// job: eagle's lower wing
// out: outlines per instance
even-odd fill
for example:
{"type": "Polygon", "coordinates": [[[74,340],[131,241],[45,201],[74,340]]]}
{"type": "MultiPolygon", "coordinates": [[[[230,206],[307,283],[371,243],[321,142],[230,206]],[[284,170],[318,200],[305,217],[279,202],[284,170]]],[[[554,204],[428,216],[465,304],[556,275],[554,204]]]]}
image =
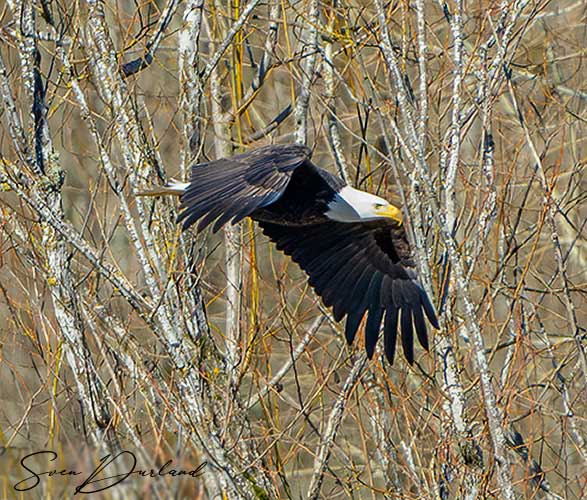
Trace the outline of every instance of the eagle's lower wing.
{"type": "Polygon", "coordinates": [[[365,330],[365,342],[367,354],[370,359],[374,352],[382,321],[384,326],[384,353],[391,364],[394,360],[398,321],[400,326],[403,351],[408,362],[412,365],[414,358],[413,341],[414,329],[421,345],[428,350],[427,331],[424,314],[434,327],[438,329],[438,322],[432,304],[418,280],[403,228],[388,220],[375,222],[351,223],[328,222],[300,227],[295,227],[259,222],[263,232],[275,242],[277,248],[290,256],[309,275],[309,282],[326,306],[333,307],[334,318],[338,321],[347,315],[345,335],[349,344],[353,341],[362,318],[368,312],[365,330]]]}
{"type": "Polygon", "coordinates": [[[181,197],[180,213],[177,222],[183,221],[183,230],[199,220],[198,231],[202,230],[214,221],[213,232],[229,221],[234,224],[258,209],[273,203],[282,195],[288,184],[294,170],[306,162],[310,154],[309,149],[301,145],[269,145],[246,153],[193,166],[189,185],[181,197]]]}

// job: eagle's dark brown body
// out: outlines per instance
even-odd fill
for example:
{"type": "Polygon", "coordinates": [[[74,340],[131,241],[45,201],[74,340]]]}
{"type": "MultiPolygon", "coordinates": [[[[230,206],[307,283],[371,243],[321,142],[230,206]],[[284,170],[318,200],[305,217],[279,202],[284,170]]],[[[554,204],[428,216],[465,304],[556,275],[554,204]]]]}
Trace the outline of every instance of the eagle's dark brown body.
{"type": "Polygon", "coordinates": [[[337,178],[325,171],[309,164],[303,164],[293,172],[287,187],[281,196],[274,202],[251,213],[251,217],[255,220],[292,226],[306,226],[310,224],[324,223],[329,221],[325,214],[336,190],[341,188],[344,184],[337,178]]]}

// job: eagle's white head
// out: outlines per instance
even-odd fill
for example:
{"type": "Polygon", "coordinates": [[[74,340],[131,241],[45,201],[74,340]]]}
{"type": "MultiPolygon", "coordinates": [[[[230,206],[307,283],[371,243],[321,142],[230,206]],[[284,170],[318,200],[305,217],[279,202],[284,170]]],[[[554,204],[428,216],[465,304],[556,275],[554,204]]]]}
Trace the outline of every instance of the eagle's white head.
{"type": "Polygon", "coordinates": [[[328,209],[324,214],[331,219],[340,222],[361,222],[386,218],[390,218],[401,224],[402,222],[402,214],[400,209],[392,205],[384,199],[375,195],[359,190],[353,188],[349,186],[345,186],[336,194],[334,198],[328,205],[328,209]]]}

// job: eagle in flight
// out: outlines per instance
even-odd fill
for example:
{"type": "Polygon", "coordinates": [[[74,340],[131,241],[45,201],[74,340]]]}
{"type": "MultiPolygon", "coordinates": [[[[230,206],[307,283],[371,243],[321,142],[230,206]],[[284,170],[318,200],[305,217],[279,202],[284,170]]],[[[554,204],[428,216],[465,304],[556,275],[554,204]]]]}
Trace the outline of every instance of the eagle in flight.
{"type": "Polygon", "coordinates": [[[345,338],[350,345],[353,341],[363,318],[367,314],[364,331],[367,356],[372,359],[383,322],[384,351],[389,363],[393,364],[399,323],[404,356],[411,365],[414,360],[414,330],[423,349],[429,348],[425,315],[434,328],[439,328],[434,308],[419,281],[399,209],[380,197],[348,186],[343,180],[316,166],[310,160],[311,150],[296,143],[261,147],[231,157],[193,165],[189,184],[173,180],[166,185],[140,194],[154,196],[170,194],[181,197],[179,218],[184,230],[197,223],[197,230],[201,231],[211,224],[214,233],[228,222],[235,224],[246,217],[251,217],[275,244],[276,248],[292,258],[307,274],[309,283],[327,307],[332,307],[334,319],[340,322],[346,315],[345,338]]]}

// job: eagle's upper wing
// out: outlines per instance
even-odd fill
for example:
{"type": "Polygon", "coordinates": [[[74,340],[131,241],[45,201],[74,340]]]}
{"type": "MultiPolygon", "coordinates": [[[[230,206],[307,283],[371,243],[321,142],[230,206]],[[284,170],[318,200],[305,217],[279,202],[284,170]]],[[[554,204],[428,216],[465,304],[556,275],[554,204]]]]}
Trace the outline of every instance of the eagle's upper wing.
{"type": "Polygon", "coordinates": [[[266,206],[274,202],[282,195],[288,184],[294,170],[304,164],[310,156],[310,149],[301,145],[292,144],[288,145],[272,145],[259,148],[246,153],[193,166],[189,185],[181,197],[180,213],[177,222],[183,221],[183,230],[187,228],[199,219],[198,232],[216,220],[212,231],[216,231],[229,220],[234,224],[249,215],[256,209],[266,206]]]}
{"type": "Polygon", "coordinates": [[[292,258],[309,275],[309,282],[326,306],[333,307],[334,318],[338,321],[347,314],[345,334],[348,343],[352,342],[361,321],[368,310],[365,331],[365,340],[367,355],[372,358],[382,322],[384,326],[384,345],[386,358],[393,364],[399,319],[404,354],[410,364],[414,361],[413,338],[414,329],[421,345],[428,350],[427,332],[424,313],[434,327],[438,329],[438,322],[432,304],[418,280],[403,226],[387,219],[378,221],[355,223],[328,222],[302,227],[283,226],[264,222],[259,223],[264,233],[276,243],[276,247],[292,258]]]}

